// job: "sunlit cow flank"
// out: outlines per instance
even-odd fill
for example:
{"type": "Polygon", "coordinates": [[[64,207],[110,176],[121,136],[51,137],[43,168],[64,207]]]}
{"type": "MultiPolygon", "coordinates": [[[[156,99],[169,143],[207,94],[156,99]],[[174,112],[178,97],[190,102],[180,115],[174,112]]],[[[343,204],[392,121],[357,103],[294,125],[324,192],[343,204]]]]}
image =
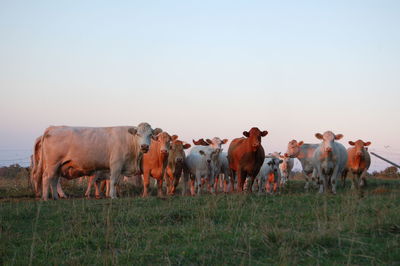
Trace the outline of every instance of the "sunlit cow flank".
{"type": "MultiPolygon", "coordinates": [[[[171,142],[171,146],[169,152],[167,166],[165,174],[165,177],[167,185],[167,193],[170,195],[174,195],[175,193],[184,169],[186,168],[185,162],[186,156],[184,150],[189,148],[192,146],[189,144],[176,139],[171,142]]],[[[187,190],[186,185],[183,189],[182,193],[185,194],[187,190]]],[[[187,182],[184,184],[187,185],[187,182]]]]}
{"type": "Polygon", "coordinates": [[[220,149],[221,152],[219,154],[218,160],[214,161],[215,163],[216,164],[212,166],[212,173],[214,176],[215,180],[214,189],[216,193],[218,192],[219,184],[219,177],[222,173],[223,175],[224,187],[224,192],[228,192],[229,172],[229,164],[226,152],[222,152],[222,145],[227,143],[229,139],[222,139],[222,141],[219,137],[215,137],[212,139],[200,139],[197,141],[192,140],[195,145],[209,146],[214,148],[215,149],[220,149]]]}
{"type": "Polygon", "coordinates": [[[206,179],[208,186],[208,191],[212,193],[214,192],[214,177],[212,174],[212,167],[216,165],[216,160],[218,160],[220,149],[215,149],[211,147],[207,146],[194,146],[190,151],[186,158],[186,162],[187,168],[185,174],[184,182],[186,183],[190,176],[190,182],[191,194],[195,196],[195,184],[197,188],[197,194],[201,194],[202,186],[202,179],[206,179]]]}
{"type": "Polygon", "coordinates": [[[143,197],[148,196],[149,178],[152,177],[157,180],[158,196],[163,196],[163,191],[162,189],[163,185],[163,181],[168,160],[168,156],[170,148],[170,141],[175,140],[179,137],[175,135],[171,136],[166,132],[161,132],[151,140],[151,144],[148,152],[143,155],[143,186],[144,188],[143,193],[143,197]]]}
{"type": "Polygon", "coordinates": [[[249,131],[244,131],[243,134],[246,138],[237,138],[232,141],[229,147],[228,152],[228,157],[229,165],[231,172],[231,185],[233,188],[234,184],[235,177],[237,174],[237,191],[242,193],[245,180],[248,175],[251,178],[250,183],[250,191],[252,191],[252,187],[254,180],[258,173],[263,163],[265,157],[265,153],[263,148],[261,144],[261,138],[267,135],[269,131],[260,131],[258,128],[254,127],[249,131]]]}
{"type": "MultiPolygon", "coordinates": [[[[347,148],[348,159],[347,161],[346,172],[349,171],[353,174],[352,184],[352,188],[358,189],[366,184],[365,179],[365,175],[371,164],[371,159],[369,154],[367,150],[367,146],[369,146],[372,142],[365,142],[361,140],[357,140],[356,142],[351,141],[347,142],[353,147],[347,148]]],[[[346,175],[344,173],[343,178],[344,176],[343,184],[345,183],[345,179],[346,175]]]]}
{"type": "Polygon", "coordinates": [[[336,187],[337,181],[342,175],[347,163],[347,151],[343,145],[334,140],[339,140],[344,136],[341,134],[335,134],[331,131],[327,131],[323,134],[317,133],[315,134],[316,138],[322,141],[314,152],[313,163],[320,181],[320,193],[328,191],[328,187],[331,186],[332,192],[334,194],[336,194],[336,187]]]}
{"type": "MultiPolygon", "coordinates": [[[[38,171],[36,171],[34,179],[39,183],[43,176],[42,187],[42,199],[48,200],[48,189],[50,185],[56,191],[57,184],[61,173],[70,177],[79,177],[85,175],[89,175],[98,170],[106,170],[110,171],[110,198],[116,198],[115,185],[123,175],[133,175],[140,172],[139,161],[141,153],[148,152],[151,137],[156,135],[163,130],[157,129],[153,130],[149,124],[145,123],[141,123],[136,127],[123,126],[117,127],[79,127],[55,126],[47,128],[42,137],[41,157],[38,164],[38,171]]],[[[57,193],[53,193],[53,198],[58,199],[57,193]]]]}
{"type": "Polygon", "coordinates": [[[315,170],[314,172],[313,159],[314,153],[317,148],[320,144],[313,144],[305,143],[302,141],[298,142],[295,140],[288,142],[287,151],[284,155],[291,158],[296,158],[300,161],[302,168],[302,172],[306,180],[305,189],[308,191],[311,180],[315,182],[317,178],[315,170]]]}

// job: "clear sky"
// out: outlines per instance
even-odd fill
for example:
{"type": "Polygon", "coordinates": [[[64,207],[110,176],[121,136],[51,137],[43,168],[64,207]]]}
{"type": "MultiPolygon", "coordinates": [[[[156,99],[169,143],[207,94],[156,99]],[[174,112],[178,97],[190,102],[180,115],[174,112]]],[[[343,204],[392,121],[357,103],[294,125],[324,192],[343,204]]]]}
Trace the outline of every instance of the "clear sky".
{"type": "MultiPolygon", "coordinates": [[[[39,1],[0,0],[0,149],[31,149],[34,140],[49,125],[97,126],[132,125],[145,121],[189,141],[193,138],[217,136],[232,139],[254,125],[271,133],[262,140],[267,152],[284,151],[289,140],[294,139],[317,143],[314,133],[328,130],[345,135],[343,142],[347,148],[347,141],[361,139],[373,142],[371,148],[400,163],[400,122],[400,1],[296,1],[39,1]]],[[[377,168],[388,166],[374,161],[377,168]]]]}

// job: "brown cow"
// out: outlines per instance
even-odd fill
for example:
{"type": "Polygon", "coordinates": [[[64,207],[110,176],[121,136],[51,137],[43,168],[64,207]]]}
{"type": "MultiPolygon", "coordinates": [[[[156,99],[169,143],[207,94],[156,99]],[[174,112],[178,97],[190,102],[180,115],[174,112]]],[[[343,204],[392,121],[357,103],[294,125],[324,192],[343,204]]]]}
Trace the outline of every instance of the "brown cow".
{"type": "MultiPolygon", "coordinates": [[[[167,183],[167,193],[170,195],[174,195],[184,169],[186,167],[185,162],[185,158],[186,156],[184,150],[190,148],[191,144],[185,143],[179,140],[172,140],[171,146],[168,157],[168,161],[166,170],[165,174],[165,178],[167,183]]],[[[185,194],[187,189],[185,186],[182,193],[185,194]]]]}
{"type": "Polygon", "coordinates": [[[253,127],[249,132],[245,131],[244,130],[243,135],[247,138],[237,138],[232,141],[229,147],[228,151],[228,155],[229,167],[231,171],[231,184],[233,188],[235,176],[237,173],[237,191],[242,193],[243,189],[244,182],[247,176],[250,176],[251,178],[249,190],[252,191],[252,187],[254,180],[258,173],[263,163],[265,157],[265,153],[263,148],[261,144],[261,138],[267,135],[269,131],[260,131],[257,127],[253,127]]]}
{"type": "Polygon", "coordinates": [[[143,155],[143,186],[144,184],[143,197],[148,196],[149,178],[151,176],[157,180],[158,192],[158,196],[162,196],[163,194],[162,188],[165,171],[166,167],[167,167],[168,155],[170,147],[170,142],[177,139],[179,137],[175,135],[171,137],[167,132],[162,132],[156,136],[156,139],[151,139],[151,144],[148,152],[143,155]]]}
{"type": "MultiPolygon", "coordinates": [[[[353,147],[347,149],[348,158],[347,163],[346,172],[348,171],[352,172],[353,176],[352,183],[352,187],[358,189],[365,185],[365,175],[371,163],[371,159],[366,147],[372,143],[370,142],[365,142],[361,140],[357,140],[356,142],[351,141],[347,142],[353,147]]],[[[343,185],[345,184],[346,174],[342,176],[343,185]]]]}

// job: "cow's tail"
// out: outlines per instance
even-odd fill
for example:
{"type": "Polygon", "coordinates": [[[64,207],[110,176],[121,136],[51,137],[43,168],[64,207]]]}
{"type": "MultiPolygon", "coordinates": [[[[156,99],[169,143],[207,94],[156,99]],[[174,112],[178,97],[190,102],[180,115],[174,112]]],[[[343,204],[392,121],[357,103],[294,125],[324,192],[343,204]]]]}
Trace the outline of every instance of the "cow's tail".
{"type": "Polygon", "coordinates": [[[39,137],[35,144],[35,146],[33,158],[33,165],[32,176],[31,178],[34,185],[34,187],[35,193],[37,197],[40,196],[40,195],[42,184],[44,169],[44,141],[48,134],[49,129],[47,129],[41,137],[39,137]]]}

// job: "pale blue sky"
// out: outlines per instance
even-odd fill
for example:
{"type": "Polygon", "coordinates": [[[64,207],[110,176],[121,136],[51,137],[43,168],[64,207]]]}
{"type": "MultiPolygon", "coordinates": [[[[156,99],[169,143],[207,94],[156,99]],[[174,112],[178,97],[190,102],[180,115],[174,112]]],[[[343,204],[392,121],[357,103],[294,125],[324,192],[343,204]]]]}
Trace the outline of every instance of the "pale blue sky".
{"type": "Polygon", "coordinates": [[[134,125],[146,121],[188,141],[193,138],[218,136],[230,139],[241,136],[242,131],[256,125],[271,132],[263,141],[267,151],[285,150],[288,141],[294,138],[317,143],[314,133],[329,130],[346,135],[342,143],[359,138],[372,141],[376,151],[386,150],[383,146],[390,145],[393,159],[400,163],[400,147],[398,139],[400,135],[400,1],[136,1],[0,1],[0,149],[30,149],[36,136],[40,135],[47,126],[59,124],[89,126],[134,125]]]}

